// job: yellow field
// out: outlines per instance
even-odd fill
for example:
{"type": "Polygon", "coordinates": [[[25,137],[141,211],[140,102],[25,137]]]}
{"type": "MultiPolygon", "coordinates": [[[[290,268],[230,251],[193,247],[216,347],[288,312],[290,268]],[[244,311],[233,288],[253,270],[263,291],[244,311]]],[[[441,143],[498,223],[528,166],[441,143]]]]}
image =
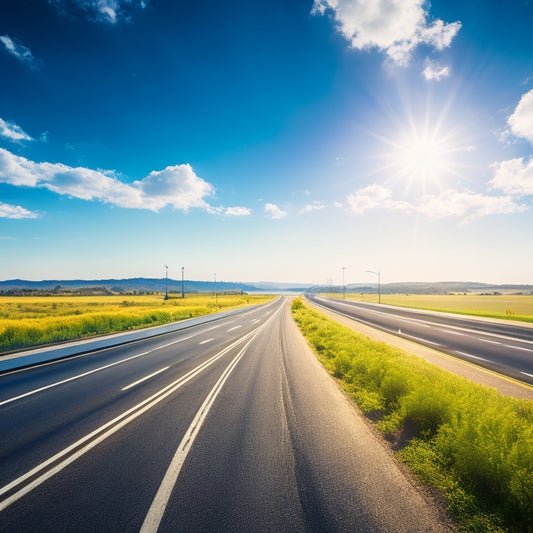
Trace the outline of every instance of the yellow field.
{"type": "MultiPolygon", "coordinates": [[[[533,295],[483,295],[477,294],[425,295],[381,294],[381,300],[382,304],[441,311],[499,318],[503,318],[527,321],[533,321],[533,295]]],[[[378,294],[346,294],[346,299],[372,303],[378,303],[378,294]]],[[[331,294],[330,296],[340,298],[340,294],[331,294]]]]}
{"type": "Polygon", "coordinates": [[[122,331],[163,324],[234,308],[267,302],[274,296],[256,295],[211,295],[187,295],[185,299],[173,298],[165,301],[161,295],[76,296],[24,297],[0,297],[0,352],[95,335],[122,331]]]}

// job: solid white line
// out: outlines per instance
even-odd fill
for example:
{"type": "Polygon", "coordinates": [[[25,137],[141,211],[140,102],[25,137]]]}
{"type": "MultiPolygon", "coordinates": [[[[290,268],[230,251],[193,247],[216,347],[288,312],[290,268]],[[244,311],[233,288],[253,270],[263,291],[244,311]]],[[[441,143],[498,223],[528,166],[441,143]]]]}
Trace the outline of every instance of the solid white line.
{"type": "Polygon", "coordinates": [[[0,495],[3,495],[59,460],[63,460],[50,470],[46,471],[27,485],[23,487],[0,503],[0,512],[70,464],[123,427],[159,403],[212,364],[217,360],[225,355],[234,348],[243,343],[260,330],[261,326],[245,335],[201,364],[196,367],[183,376],[143,401],[139,403],[58,453],[0,489],[0,495]],[[81,448],[76,452],[62,459],[77,448],[81,448]]]}
{"type": "Polygon", "coordinates": [[[127,390],[134,387],[135,386],[165,371],[170,367],[168,366],[167,366],[133,383],[121,389],[123,391],[127,390]]]}
{"type": "Polygon", "coordinates": [[[455,352],[457,353],[464,356],[478,360],[484,361],[488,362],[486,361],[488,360],[481,357],[469,354],[464,352],[458,351],[455,352]]]}
{"type": "Polygon", "coordinates": [[[227,330],[227,332],[229,332],[233,331],[242,327],[242,325],[238,325],[238,326],[233,327],[227,330]]]}
{"type": "Polygon", "coordinates": [[[213,338],[209,338],[211,339],[207,339],[198,343],[200,345],[201,345],[214,341],[212,340],[216,340],[213,338]]]}
{"type": "Polygon", "coordinates": [[[207,396],[181,441],[169,466],[142,525],[139,533],[155,533],[158,529],[168,504],[172,492],[186,458],[216,398],[233,370],[244,355],[250,345],[256,337],[267,325],[282,308],[282,306],[270,319],[257,329],[254,335],[234,358],[225,370],[207,396]]]}
{"type": "Polygon", "coordinates": [[[533,374],[528,373],[524,372],[521,372],[521,374],[522,374],[529,377],[533,378],[533,374]]]}

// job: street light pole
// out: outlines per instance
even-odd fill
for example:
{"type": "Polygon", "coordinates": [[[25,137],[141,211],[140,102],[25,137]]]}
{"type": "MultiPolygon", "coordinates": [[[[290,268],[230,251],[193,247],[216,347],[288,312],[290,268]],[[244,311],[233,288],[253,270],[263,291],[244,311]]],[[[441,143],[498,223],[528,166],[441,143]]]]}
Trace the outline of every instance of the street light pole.
{"type": "Polygon", "coordinates": [[[343,288],[343,301],[345,298],[345,268],[347,268],[343,266],[342,268],[342,272],[343,288]]]}
{"type": "Polygon", "coordinates": [[[181,269],[182,278],[181,281],[181,287],[182,299],[184,299],[184,266],[182,266],[181,269]]]}
{"type": "Polygon", "coordinates": [[[379,269],[376,273],[375,271],[368,270],[365,272],[368,272],[378,276],[378,302],[380,305],[381,301],[381,297],[380,282],[380,271],[379,269]]]}
{"type": "Polygon", "coordinates": [[[168,265],[164,265],[165,270],[166,268],[165,285],[165,295],[164,300],[168,300],[168,265]]]}

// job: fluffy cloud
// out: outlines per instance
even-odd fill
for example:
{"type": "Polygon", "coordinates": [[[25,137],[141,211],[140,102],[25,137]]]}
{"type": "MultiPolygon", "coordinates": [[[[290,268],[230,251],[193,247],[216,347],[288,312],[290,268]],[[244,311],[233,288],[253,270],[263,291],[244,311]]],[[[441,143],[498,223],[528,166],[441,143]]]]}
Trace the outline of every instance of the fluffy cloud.
{"type": "Polygon", "coordinates": [[[419,44],[426,44],[440,50],[450,46],[452,40],[462,26],[460,22],[448,23],[438,20],[428,23],[428,13],[423,6],[427,5],[425,0],[381,0],[377,1],[359,0],[314,0],[313,13],[318,14],[323,14],[327,11],[332,11],[336,22],[341,33],[351,44],[355,49],[365,49],[376,48],[385,52],[390,59],[397,64],[404,65],[408,63],[412,52],[419,44]]]}
{"type": "Polygon", "coordinates": [[[29,135],[24,132],[19,126],[11,122],[5,121],[0,118],[0,135],[14,142],[27,141],[31,141],[32,139],[29,135]]]}
{"type": "Polygon", "coordinates": [[[209,211],[211,207],[203,198],[213,194],[214,190],[212,186],[194,173],[189,164],[170,166],[161,171],[153,171],[143,179],[129,184],[118,180],[113,173],[79,167],[75,168],[58,163],[37,163],[0,148],[0,182],[21,187],[33,187],[44,188],[61,195],[66,195],[85,200],[96,200],[126,208],[148,209],[156,212],[167,205],[184,211],[196,207],[203,208],[209,211]]]}
{"type": "Polygon", "coordinates": [[[69,13],[74,9],[78,9],[84,12],[95,21],[115,24],[122,19],[127,19],[127,8],[136,7],[145,8],[149,0],[132,1],[134,0],[48,0],[53,4],[62,12],[69,13]]]}
{"type": "Polygon", "coordinates": [[[228,216],[247,216],[251,214],[251,210],[248,208],[244,207],[240,207],[236,206],[238,207],[229,207],[225,209],[224,214],[228,216]]]}
{"type": "Polygon", "coordinates": [[[2,35],[0,38],[0,42],[2,42],[8,52],[22,62],[34,69],[38,69],[38,62],[37,62],[29,49],[16,40],[12,39],[9,35],[2,35]]]}
{"type": "Polygon", "coordinates": [[[533,144],[533,89],[526,93],[522,96],[514,112],[508,119],[508,123],[511,129],[511,132],[518,137],[524,138],[533,144]]]}
{"type": "Polygon", "coordinates": [[[467,192],[461,192],[454,190],[447,190],[438,195],[426,196],[422,198],[417,211],[427,215],[432,218],[459,217],[463,218],[463,222],[468,222],[473,219],[478,217],[499,214],[508,214],[525,210],[525,207],[515,203],[510,196],[490,196],[478,193],[467,192]]]}
{"type": "Polygon", "coordinates": [[[0,218],[24,219],[28,218],[32,219],[38,217],[38,214],[30,211],[20,206],[16,206],[0,202],[0,218]]]}
{"type": "Polygon", "coordinates": [[[417,212],[435,219],[450,217],[462,218],[464,222],[468,222],[477,217],[498,214],[508,214],[525,210],[525,206],[515,203],[511,196],[490,196],[478,193],[467,192],[461,192],[454,190],[447,190],[437,195],[427,195],[419,199],[417,204],[393,200],[392,191],[378,184],[373,184],[349,196],[347,200],[351,211],[356,214],[361,214],[368,210],[377,208],[410,212],[417,212]]]}
{"type": "Polygon", "coordinates": [[[533,156],[526,165],[523,158],[519,158],[496,163],[492,165],[495,170],[494,178],[490,182],[493,187],[501,190],[508,194],[520,196],[533,195],[533,156]]]}
{"type": "Polygon", "coordinates": [[[300,212],[300,214],[304,214],[324,209],[325,206],[320,202],[316,201],[315,201],[311,204],[307,204],[300,212]]]}
{"type": "Polygon", "coordinates": [[[287,212],[280,209],[277,205],[270,203],[266,203],[264,207],[264,212],[269,218],[274,219],[280,219],[286,216],[287,212]]]}
{"type": "Polygon", "coordinates": [[[426,80],[431,81],[429,80],[439,81],[443,78],[449,76],[450,72],[449,67],[441,65],[433,61],[426,59],[425,67],[422,74],[426,80]]]}
{"type": "Polygon", "coordinates": [[[377,184],[373,184],[356,192],[356,193],[348,196],[347,201],[352,212],[356,214],[361,214],[367,210],[377,208],[381,208],[397,210],[411,210],[411,205],[405,202],[392,200],[392,193],[389,189],[377,184]]]}

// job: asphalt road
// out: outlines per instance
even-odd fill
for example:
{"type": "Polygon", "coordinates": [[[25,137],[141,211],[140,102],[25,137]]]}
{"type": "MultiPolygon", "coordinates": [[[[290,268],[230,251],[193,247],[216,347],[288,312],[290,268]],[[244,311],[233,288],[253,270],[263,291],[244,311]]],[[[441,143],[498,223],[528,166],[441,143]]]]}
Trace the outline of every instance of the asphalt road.
{"type": "Polygon", "coordinates": [[[402,471],[389,452],[317,362],[291,319],[288,300],[282,299],[235,316],[223,318],[169,334],[1,375],[0,383],[0,531],[79,531],[282,531],[423,532],[451,530],[436,506],[422,494],[402,471]]]}
{"type": "Polygon", "coordinates": [[[470,362],[525,383],[533,384],[533,328],[516,324],[471,318],[456,315],[350,301],[309,296],[310,300],[319,305],[371,326],[470,362]]]}

